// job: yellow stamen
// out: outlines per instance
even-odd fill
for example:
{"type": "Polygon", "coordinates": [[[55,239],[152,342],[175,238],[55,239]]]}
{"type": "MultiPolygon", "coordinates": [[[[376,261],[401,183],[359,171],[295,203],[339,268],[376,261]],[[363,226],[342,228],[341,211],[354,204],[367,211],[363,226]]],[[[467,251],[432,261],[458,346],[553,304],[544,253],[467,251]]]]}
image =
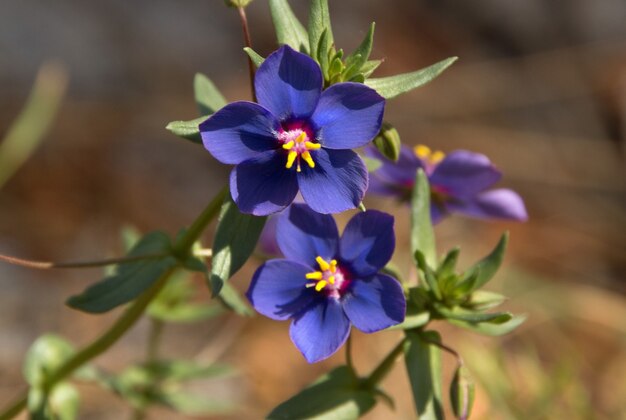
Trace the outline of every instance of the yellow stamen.
{"type": "Polygon", "coordinates": [[[289,150],[294,146],[294,142],[293,140],[286,143],[282,145],[283,149],[288,150],[289,150]]]}
{"type": "Polygon", "coordinates": [[[295,141],[298,143],[304,142],[305,141],[307,137],[305,132],[302,132],[296,139],[295,141]]]}
{"type": "Polygon", "coordinates": [[[315,162],[314,162],[310,153],[311,152],[306,151],[302,153],[301,156],[309,166],[310,168],[314,168],[315,166],[315,162]]]}
{"type": "Polygon", "coordinates": [[[317,143],[313,143],[309,141],[305,142],[305,144],[306,150],[316,150],[321,148],[321,144],[317,143]]]}
{"type": "Polygon", "coordinates": [[[286,168],[289,169],[293,166],[294,161],[295,161],[298,154],[296,151],[290,151],[288,155],[287,163],[286,164],[286,168]]]}
{"type": "Polygon", "coordinates": [[[308,283],[304,286],[307,288],[315,287],[316,285],[316,283],[308,283]]]}
{"type": "Polygon", "coordinates": [[[337,261],[333,259],[330,263],[330,271],[333,273],[337,272],[336,271],[337,261]]]}
{"type": "Polygon", "coordinates": [[[328,283],[324,280],[320,280],[315,286],[316,291],[320,292],[328,283]]]}
{"type": "Polygon", "coordinates": [[[422,145],[418,145],[414,147],[414,152],[417,157],[424,159],[428,158],[431,154],[431,150],[428,146],[422,145]]]}
{"type": "Polygon", "coordinates": [[[436,164],[438,163],[445,158],[445,154],[443,152],[439,151],[435,151],[430,157],[429,159],[432,164],[436,164]]]}
{"type": "Polygon", "coordinates": [[[305,279],[320,280],[323,278],[323,273],[318,271],[316,272],[307,273],[305,277],[307,278],[305,279]]]}
{"type": "Polygon", "coordinates": [[[301,172],[300,160],[299,162],[298,160],[297,167],[297,172],[301,172]]]}
{"type": "Polygon", "coordinates": [[[335,278],[334,276],[330,276],[328,277],[328,281],[330,284],[334,284],[335,282],[335,278]]]}
{"type": "Polygon", "coordinates": [[[330,269],[330,265],[320,256],[319,255],[316,259],[316,261],[321,269],[321,270],[326,271],[327,271],[330,269]]]}

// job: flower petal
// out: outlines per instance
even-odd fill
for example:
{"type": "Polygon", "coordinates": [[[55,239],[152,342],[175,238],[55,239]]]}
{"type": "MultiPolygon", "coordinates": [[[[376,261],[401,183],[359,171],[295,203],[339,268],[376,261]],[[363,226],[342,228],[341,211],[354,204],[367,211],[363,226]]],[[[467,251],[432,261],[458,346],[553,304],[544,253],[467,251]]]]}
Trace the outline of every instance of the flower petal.
{"type": "Polygon", "coordinates": [[[372,140],[380,131],[385,104],[385,100],[374,90],[360,83],[346,82],[332,85],[322,93],[317,106],[311,118],[318,130],[318,141],[325,147],[332,149],[351,149],[363,146],[372,140]]]}
{"type": "Polygon", "coordinates": [[[521,221],[527,221],[528,215],[523,200],[517,193],[509,189],[493,189],[479,194],[475,197],[465,202],[451,202],[446,206],[451,210],[472,217],[483,219],[499,219],[521,221]]]}
{"type": "Polygon", "coordinates": [[[230,177],[230,187],[232,198],[237,204],[241,212],[253,214],[259,216],[266,215],[280,211],[289,205],[295,197],[298,191],[297,179],[294,172],[285,168],[285,157],[281,154],[274,151],[260,153],[254,158],[245,161],[234,167],[230,177]]]}
{"type": "Polygon", "coordinates": [[[327,261],[336,257],[339,239],[337,227],[332,216],[315,212],[306,205],[302,204],[292,204],[285,212],[278,217],[277,231],[276,232],[278,245],[285,257],[289,259],[314,266],[316,257],[320,256],[327,261]]]}
{"type": "Polygon", "coordinates": [[[486,189],[495,183],[501,178],[501,174],[489,160],[485,155],[461,150],[450,153],[435,168],[429,179],[432,187],[438,188],[444,193],[453,197],[462,198],[470,197],[486,189]]]}
{"type": "Polygon", "coordinates": [[[350,150],[326,150],[322,148],[312,152],[315,167],[311,168],[306,165],[302,165],[302,172],[297,174],[299,187],[305,201],[314,211],[325,214],[336,213],[355,208],[360,204],[367,189],[368,177],[366,168],[360,157],[354,152],[350,150]]]}
{"type": "Polygon", "coordinates": [[[339,254],[342,261],[349,263],[352,274],[361,277],[366,277],[377,273],[391,258],[395,247],[394,218],[388,214],[373,210],[369,210],[354,216],[347,225],[340,240],[340,247],[339,254]]]}
{"type": "Polygon", "coordinates": [[[333,354],[345,343],[350,331],[350,323],[343,310],[342,306],[337,299],[321,299],[297,316],[292,323],[290,329],[290,337],[309,363],[314,363],[327,358],[333,354]]]}
{"type": "Polygon", "coordinates": [[[241,101],[228,104],[199,125],[204,147],[219,161],[226,164],[237,164],[254,157],[260,152],[275,149],[280,145],[273,133],[281,126],[274,116],[266,109],[255,103],[241,101]]]}
{"type": "Polygon", "coordinates": [[[319,65],[312,59],[306,55],[295,51],[288,46],[284,46],[267,57],[256,72],[255,81],[255,89],[258,102],[269,110],[282,121],[286,119],[307,117],[312,114],[319,99],[322,88],[322,75],[319,65]]]}
{"type": "Polygon", "coordinates": [[[393,162],[386,158],[373,146],[369,146],[364,149],[364,155],[375,158],[381,161],[382,165],[373,173],[371,178],[377,177],[383,182],[395,186],[412,188],[415,182],[416,174],[418,168],[422,167],[421,160],[417,158],[412,149],[403,145],[401,148],[399,157],[397,162],[393,162]]]}
{"type": "Polygon", "coordinates": [[[365,333],[375,332],[403,322],[405,317],[406,303],[403,291],[399,282],[392,277],[382,274],[378,274],[366,280],[355,280],[352,284],[351,291],[345,295],[343,299],[344,311],[354,326],[365,333]]]}
{"type": "Polygon", "coordinates": [[[312,304],[314,299],[319,298],[319,293],[304,286],[308,281],[304,275],[311,271],[311,267],[295,262],[283,259],[274,259],[266,262],[258,268],[253,277],[249,288],[246,294],[253,306],[259,313],[276,320],[283,320],[293,317],[312,304]]]}

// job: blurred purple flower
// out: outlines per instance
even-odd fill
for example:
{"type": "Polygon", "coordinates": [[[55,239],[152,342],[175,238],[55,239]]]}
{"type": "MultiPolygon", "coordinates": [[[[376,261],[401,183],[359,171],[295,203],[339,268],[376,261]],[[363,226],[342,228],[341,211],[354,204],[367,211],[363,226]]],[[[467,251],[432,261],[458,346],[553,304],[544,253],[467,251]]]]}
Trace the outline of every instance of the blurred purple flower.
{"type": "Polygon", "coordinates": [[[422,168],[428,176],[431,189],[431,215],[433,223],[437,223],[450,213],[457,213],[480,219],[499,219],[521,221],[526,221],[528,217],[523,200],[517,193],[509,189],[487,189],[500,180],[502,175],[485,155],[462,150],[454,151],[447,155],[439,151],[433,152],[426,146],[420,145],[412,149],[402,145],[399,161],[394,163],[385,158],[373,147],[366,148],[365,154],[380,160],[383,165],[370,175],[369,192],[376,195],[392,196],[408,202],[414,184],[417,169],[422,168]]]}
{"type": "Polygon", "coordinates": [[[278,246],[286,258],[269,260],[260,267],[254,275],[247,296],[256,310],[267,317],[277,320],[291,319],[290,337],[309,363],[317,362],[330,356],[340,348],[348,337],[351,325],[366,333],[378,331],[404,321],[406,303],[402,288],[397,280],[379,272],[391,258],[395,245],[395,237],[393,229],[393,216],[377,211],[369,211],[357,214],[349,222],[340,238],[333,216],[320,214],[301,204],[295,204],[278,216],[277,235],[278,246]]]}
{"type": "Polygon", "coordinates": [[[375,137],[381,126],[385,100],[372,89],[362,84],[349,82],[335,84],[322,92],[322,75],[319,65],[309,57],[284,46],[267,57],[256,73],[255,88],[258,104],[242,101],[230,103],[199,125],[204,146],[219,162],[236,165],[230,175],[230,188],[233,199],[242,212],[257,215],[266,215],[280,211],[292,202],[299,190],[308,205],[318,213],[335,213],[358,207],[367,188],[368,176],[363,161],[352,149],[365,145],[375,137]]]}

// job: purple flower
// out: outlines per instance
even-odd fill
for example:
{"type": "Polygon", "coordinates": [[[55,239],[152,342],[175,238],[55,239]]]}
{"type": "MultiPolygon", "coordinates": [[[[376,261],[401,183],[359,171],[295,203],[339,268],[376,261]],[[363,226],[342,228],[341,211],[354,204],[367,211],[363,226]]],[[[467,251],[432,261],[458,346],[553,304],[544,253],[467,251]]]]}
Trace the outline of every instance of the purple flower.
{"type": "Polygon", "coordinates": [[[290,330],[291,339],[310,364],[327,358],[337,351],[348,337],[351,325],[366,333],[378,331],[404,321],[406,303],[402,288],[397,280],[379,272],[391,258],[395,244],[392,216],[378,211],[369,211],[357,214],[348,222],[341,239],[332,216],[320,214],[301,204],[294,204],[278,217],[277,234],[278,245],[286,259],[275,259],[267,261],[256,271],[247,294],[255,309],[263,315],[276,320],[292,319],[290,330]]]}
{"type": "Polygon", "coordinates": [[[333,85],[322,92],[323,79],[319,66],[309,57],[284,46],[267,57],[256,73],[255,88],[258,104],[242,101],[227,105],[199,126],[204,146],[219,162],[236,165],[230,175],[230,188],[233,199],[242,212],[257,215],[266,215],[280,211],[292,202],[299,190],[308,205],[317,212],[328,214],[344,211],[359,205],[367,188],[368,176],[363,162],[352,149],[365,145],[375,137],[381,126],[385,102],[374,90],[362,84],[346,82],[333,85]]]}
{"type": "Polygon", "coordinates": [[[528,217],[523,200],[517,193],[509,189],[487,189],[500,180],[502,175],[485,155],[462,150],[454,151],[447,155],[439,151],[433,152],[426,146],[419,145],[412,149],[402,145],[399,161],[395,163],[385,159],[374,147],[366,148],[366,155],[380,159],[383,165],[371,175],[368,193],[385,196],[394,196],[408,201],[414,184],[417,169],[422,168],[428,176],[431,189],[431,215],[433,223],[437,223],[450,213],[458,213],[471,217],[482,219],[497,219],[526,221],[528,217]]]}

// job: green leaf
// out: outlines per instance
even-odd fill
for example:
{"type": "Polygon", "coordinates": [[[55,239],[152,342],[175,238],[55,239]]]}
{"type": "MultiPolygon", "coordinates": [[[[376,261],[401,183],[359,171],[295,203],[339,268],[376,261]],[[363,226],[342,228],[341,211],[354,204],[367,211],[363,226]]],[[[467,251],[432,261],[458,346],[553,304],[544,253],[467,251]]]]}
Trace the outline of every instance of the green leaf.
{"type": "Polygon", "coordinates": [[[260,217],[241,213],[229,194],[226,198],[221,209],[212,249],[213,253],[209,282],[213,296],[219,295],[223,286],[243,265],[252,253],[255,247],[265,223],[267,217],[260,217]]]}
{"type": "Polygon", "coordinates": [[[192,120],[186,121],[173,121],[169,123],[165,128],[172,133],[180,137],[198,144],[202,144],[202,141],[200,133],[199,126],[202,122],[206,121],[209,116],[210,115],[206,115],[192,120]]]}
{"type": "Polygon", "coordinates": [[[159,360],[142,365],[154,378],[159,380],[174,381],[178,382],[198,379],[230,376],[234,374],[235,370],[228,365],[220,364],[203,365],[196,362],[185,360],[159,360]]]}
{"type": "Polygon", "coordinates": [[[128,303],[140,295],[168,271],[177,266],[178,262],[174,257],[170,256],[171,250],[171,244],[168,236],[162,232],[157,231],[146,234],[127,256],[134,257],[146,256],[146,259],[120,264],[115,274],[89,287],[82,293],[69,298],[67,304],[72,308],[91,313],[103,313],[123,304],[128,303]]]}
{"type": "Polygon", "coordinates": [[[224,283],[220,292],[219,297],[220,301],[228,308],[232,310],[239,315],[244,316],[251,316],[255,315],[255,312],[237,290],[229,283],[224,283]]]}
{"type": "Polygon", "coordinates": [[[374,146],[378,149],[383,156],[392,161],[397,161],[400,155],[401,145],[401,140],[398,132],[391,124],[384,122],[380,131],[373,141],[374,146]]]}
{"type": "MultiPolygon", "coordinates": [[[[360,74],[362,74],[365,79],[369,78],[372,73],[379,67],[382,62],[382,60],[369,60],[362,66],[360,70],[360,74]]],[[[353,78],[349,79],[352,80],[353,78]]]]}
{"type": "Polygon", "coordinates": [[[184,390],[170,390],[156,395],[155,400],[160,404],[170,408],[179,413],[189,416],[197,416],[211,414],[222,414],[230,412],[236,408],[233,403],[219,399],[221,400],[210,399],[205,396],[193,395],[184,390]]]}
{"type": "Polygon", "coordinates": [[[426,262],[425,258],[421,251],[417,250],[416,249],[414,257],[416,261],[418,266],[424,275],[425,282],[428,289],[432,291],[438,301],[442,299],[442,295],[437,278],[435,274],[426,262]]]}
{"type": "Polygon", "coordinates": [[[447,319],[450,320],[457,320],[472,323],[481,323],[502,324],[508,322],[514,317],[509,312],[497,313],[482,313],[460,308],[449,309],[441,305],[436,305],[437,312],[447,319]]]}
{"type": "Polygon", "coordinates": [[[489,255],[488,255],[465,272],[467,278],[477,271],[478,274],[471,290],[475,290],[480,288],[491,280],[500,267],[502,263],[507,246],[509,236],[508,232],[505,232],[496,246],[489,255]]]}
{"type": "Polygon", "coordinates": [[[360,45],[356,48],[354,52],[346,58],[346,69],[343,77],[348,80],[358,74],[363,66],[369,58],[372,49],[375,26],[375,22],[372,22],[369,30],[360,45]]]}
{"type": "Polygon", "coordinates": [[[298,51],[305,53],[309,53],[309,39],[306,30],[294,14],[291,8],[286,0],[269,0],[270,10],[277,37],[278,44],[283,45],[288,45],[298,51]]]}
{"type": "Polygon", "coordinates": [[[427,311],[418,311],[414,309],[412,311],[408,306],[405,320],[400,324],[396,325],[389,328],[391,330],[402,329],[407,330],[421,327],[427,324],[430,320],[430,313],[427,311]]]}
{"type": "Polygon", "coordinates": [[[46,334],[39,337],[31,346],[27,352],[23,368],[23,373],[28,384],[34,387],[40,386],[46,381],[48,377],[73,355],[75,351],[72,345],[67,341],[59,336],[51,334],[46,334]]]}
{"type": "Polygon", "coordinates": [[[413,255],[419,250],[423,255],[428,266],[436,268],[437,262],[434,232],[431,220],[430,209],[430,186],[426,175],[422,169],[418,169],[416,180],[411,199],[411,251],[413,255]]]}
{"type": "Polygon", "coordinates": [[[508,321],[500,324],[489,323],[485,322],[479,323],[471,323],[463,321],[450,319],[448,321],[452,324],[459,327],[470,330],[477,333],[490,336],[498,336],[506,334],[514,330],[525,321],[526,317],[527,316],[520,315],[514,316],[508,321]]]}
{"type": "Polygon", "coordinates": [[[457,60],[457,57],[451,57],[426,68],[414,72],[406,73],[388,77],[380,78],[372,78],[366,79],[365,84],[374,89],[382,96],[387,99],[390,99],[421,86],[431,81],[441,74],[448,67],[457,60]]]}
{"type": "Polygon", "coordinates": [[[194,93],[196,102],[201,115],[208,115],[214,113],[226,105],[227,101],[214,84],[208,77],[200,73],[196,73],[194,79],[194,93]]]}
{"type": "Polygon", "coordinates": [[[443,260],[437,269],[436,273],[438,278],[439,277],[452,275],[455,273],[455,269],[458,259],[460,252],[460,250],[457,246],[447,253],[443,260]]]}
{"type": "Polygon", "coordinates": [[[329,40],[328,31],[324,30],[321,35],[319,40],[319,44],[316,50],[318,51],[318,56],[313,58],[319,63],[322,73],[324,80],[328,81],[330,78],[329,67],[330,69],[329,55],[328,53],[331,45],[329,40]]]}
{"type": "Polygon", "coordinates": [[[421,420],[443,420],[441,373],[441,350],[435,345],[428,342],[441,342],[439,334],[434,331],[421,332],[413,331],[406,331],[405,363],[412,389],[418,415],[421,420]]]}
{"type": "Polygon", "coordinates": [[[266,417],[271,420],[278,419],[297,419],[301,420],[308,419],[340,419],[344,420],[357,419],[374,407],[376,401],[374,392],[361,387],[358,380],[347,366],[340,366],[317,380],[310,386],[281,404],[277,407],[266,417]]]}
{"type": "Polygon", "coordinates": [[[329,51],[334,42],[333,34],[331,26],[328,5],[328,0],[311,0],[311,4],[308,25],[308,37],[311,57],[315,58],[319,63],[319,57],[325,56],[329,57],[329,51]],[[320,42],[325,31],[326,33],[324,47],[326,50],[319,50],[320,42]]]}
{"type": "Polygon", "coordinates": [[[248,47],[244,47],[243,49],[252,61],[255,67],[256,68],[257,68],[264,62],[265,58],[264,58],[253,50],[252,48],[248,47]]]}
{"type": "Polygon", "coordinates": [[[450,399],[454,414],[460,419],[465,420],[469,418],[474,401],[475,391],[475,384],[468,370],[465,366],[459,366],[456,370],[450,388],[450,399]]]}
{"type": "Polygon", "coordinates": [[[369,173],[374,172],[382,166],[382,162],[379,160],[374,158],[363,156],[361,156],[361,158],[364,162],[369,173]]]}
{"type": "Polygon", "coordinates": [[[461,306],[478,311],[482,311],[494,308],[498,306],[508,299],[504,296],[498,293],[488,291],[478,290],[472,293],[469,300],[461,306]]]}

